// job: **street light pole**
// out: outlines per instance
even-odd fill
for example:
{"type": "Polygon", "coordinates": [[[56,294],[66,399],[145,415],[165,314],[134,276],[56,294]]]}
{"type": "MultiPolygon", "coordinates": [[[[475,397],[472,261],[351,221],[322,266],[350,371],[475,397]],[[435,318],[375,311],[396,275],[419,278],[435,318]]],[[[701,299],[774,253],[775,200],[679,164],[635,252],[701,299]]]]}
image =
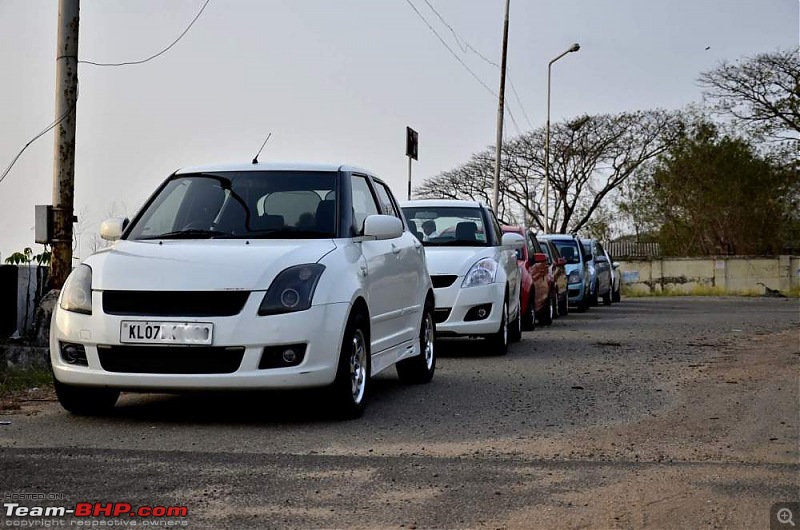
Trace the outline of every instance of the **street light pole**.
{"type": "Polygon", "coordinates": [[[549,62],[548,66],[547,85],[547,112],[546,127],[545,150],[545,187],[544,210],[544,232],[546,235],[549,231],[549,185],[550,145],[550,119],[551,97],[551,70],[554,63],[569,53],[578,51],[580,47],[579,43],[574,43],[571,47],[549,62]]]}

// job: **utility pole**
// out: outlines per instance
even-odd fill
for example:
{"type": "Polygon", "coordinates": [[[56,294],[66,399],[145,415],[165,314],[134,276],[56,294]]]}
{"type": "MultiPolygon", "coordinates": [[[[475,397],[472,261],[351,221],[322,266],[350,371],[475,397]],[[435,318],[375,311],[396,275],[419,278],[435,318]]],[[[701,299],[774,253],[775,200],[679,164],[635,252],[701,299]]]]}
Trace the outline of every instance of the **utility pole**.
{"type": "Polygon", "coordinates": [[[498,111],[497,120],[496,143],[495,166],[493,186],[493,206],[496,215],[499,215],[499,184],[503,135],[504,101],[504,97],[506,73],[509,18],[509,12],[510,0],[506,0],[505,5],[505,11],[502,48],[500,87],[498,98],[498,111]]]}
{"type": "Polygon", "coordinates": [[[53,194],[53,232],[50,280],[51,288],[60,289],[63,285],[72,268],[72,245],[74,214],[74,172],[75,150],[76,110],[78,90],[78,45],[80,0],[59,0],[58,15],[58,31],[56,55],[56,81],[55,120],[63,119],[56,128],[54,147],[53,194]]]}

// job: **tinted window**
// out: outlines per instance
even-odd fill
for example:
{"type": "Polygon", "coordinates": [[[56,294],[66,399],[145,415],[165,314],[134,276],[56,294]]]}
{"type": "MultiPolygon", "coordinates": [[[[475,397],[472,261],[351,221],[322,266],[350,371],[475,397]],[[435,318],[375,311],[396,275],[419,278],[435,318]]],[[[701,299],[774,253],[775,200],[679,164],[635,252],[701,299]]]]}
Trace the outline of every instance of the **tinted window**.
{"type": "Polygon", "coordinates": [[[554,261],[550,248],[548,244],[543,242],[537,242],[540,243],[541,251],[546,254],[548,258],[548,262],[550,262],[554,261]]]}
{"type": "Polygon", "coordinates": [[[578,264],[581,262],[580,253],[577,242],[574,240],[554,240],[552,241],[560,253],[565,259],[567,264],[578,264]]]}
{"type": "Polygon", "coordinates": [[[176,238],[196,239],[209,238],[242,238],[273,237],[308,238],[333,237],[336,233],[336,172],[307,172],[247,171],[188,174],[171,178],[135,221],[127,237],[132,240],[176,238]]]}
{"type": "Polygon", "coordinates": [[[391,215],[400,218],[399,212],[396,210],[395,206],[390,198],[390,193],[387,186],[381,182],[373,181],[380,204],[381,203],[382,213],[386,215],[391,215]]]}

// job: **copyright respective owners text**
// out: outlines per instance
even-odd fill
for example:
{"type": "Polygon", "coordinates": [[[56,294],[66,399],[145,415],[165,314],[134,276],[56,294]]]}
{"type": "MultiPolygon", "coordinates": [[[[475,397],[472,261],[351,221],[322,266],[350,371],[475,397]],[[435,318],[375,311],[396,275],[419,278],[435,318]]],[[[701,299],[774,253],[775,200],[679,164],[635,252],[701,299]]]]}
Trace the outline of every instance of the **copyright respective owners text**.
{"type": "Polygon", "coordinates": [[[120,528],[128,527],[141,528],[175,528],[188,527],[189,507],[182,505],[140,505],[129,502],[82,500],[73,503],[65,494],[54,492],[47,493],[37,492],[15,492],[2,494],[2,508],[0,512],[0,528],[120,528]]]}
{"type": "Polygon", "coordinates": [[[798,529],[798,515],[800,515],[800,501],[794,502],[779,502],[772,505],[770,511],[770,530],[783,530],[798,529]]]}

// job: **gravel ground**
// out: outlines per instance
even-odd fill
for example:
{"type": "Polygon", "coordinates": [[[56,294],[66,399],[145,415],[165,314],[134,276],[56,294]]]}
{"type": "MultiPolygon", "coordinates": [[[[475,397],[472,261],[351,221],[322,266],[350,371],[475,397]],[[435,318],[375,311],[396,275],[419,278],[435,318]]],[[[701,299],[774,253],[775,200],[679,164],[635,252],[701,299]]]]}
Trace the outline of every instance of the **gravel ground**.
{"type": "MultiPolygon", "coordinates": [[[[59,504],[91,501],[188,506],[191,528],[649,528],[704,527],[767,528],[772,503],[800,500],[800,403],[798,387],[800,360],[800,307],[797,300],[746,298],[683,298],[624,299],[623,303],[569,316],[529,333],[503,357],[485,356],[480,341],[446,341],[439,345],[438,373],[430,385],[405,387],[392,372],[375,378],[371,405],[362,419],[339,423],[320,410],[316,396],[303,393],[229,394],[178,396],[124,395],[113,415],[99,418],[72,417],[54,403],[33,402],[0,420],[12,422],[0,428],[0,495],[23,492],[60,493],[67,498],[59,504]]],[[[2,514],[0,525],[12,521],[2,514]]]]}

